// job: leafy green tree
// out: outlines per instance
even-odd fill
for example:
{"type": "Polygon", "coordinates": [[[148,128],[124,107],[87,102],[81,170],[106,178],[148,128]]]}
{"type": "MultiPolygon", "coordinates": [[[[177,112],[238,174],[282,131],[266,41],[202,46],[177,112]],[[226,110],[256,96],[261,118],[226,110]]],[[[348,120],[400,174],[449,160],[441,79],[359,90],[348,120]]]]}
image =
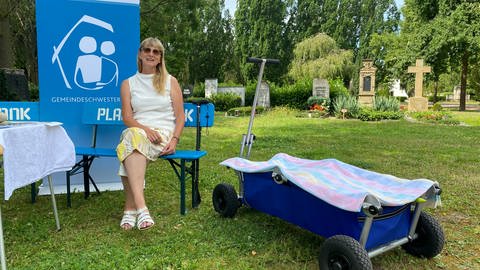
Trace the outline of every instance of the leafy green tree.
{"type": "Polygon", "coordinates": [[[440,75],[451,70],[460,69],[460,81],[461,89],[460,110],[465,110],[467,79],[469,71],[469,66],[478,61],[480,54],[480,3],[466,0],[429,0],[427,4],[421,0],[407,0],[404,10],[405,22],[402,26],[401,39],[407,41],[404,51],[409,57],[410,63],[414,63],[414,58],[424,58],[428,64],[432,65],[432,74],[429,76],[435,81],[434,93],[436,94],[438,87],[436,83],[439,79],[440,75]]]}
{"type": "Polygon", "coordinates": [[[294,80],[319,78],[330,79],[330,80],[340,78],[345,81],[349,81],[353,67],[353,51],[340,49],[332,38],[325,34],[317,34],[316,36],[306,39],[295,46],[294,52],[294,56],[289,73],[289,74],[294,80]]]}
{"type": "Polygon", "coordinates": [[[194,53],[192,52],[191,72],[189,81],[194,82],[202,82],[207,78],[218,78],[220,82],[224,80],[224,73],[231,71],[230,66],[231,62],[228,60],[233,58],[233,33],[230,26],[231,20],[229,14],[221,15],[224,8],[223,0],[205,0],[204,8],[199,11],[200,27],[201,31],[198,31],[193,34],[194,38],[194,43],[193,48],[195,48],[194,53]]]}
{"type": "Polygon", "coordinates": [[[200,31],[200,17],[199,13],[206,1],[200,0],[142,0],[140,3],[140,14],[141,20],[140,25],[141,39],[150,36],[158,37],[164,44],[166,51],[165,58],[169,71],[176,76],[180,83],[188,83],[191,73],[192,60],[195,53],[199,49],[193,47],[196,32],[200,31]]]}
{"type": "Polygon", "coordinates": [[[322,0],[298,0],[291,5],[291,20],[292,28],[291,33],[293,42],[297,43],[303,40],[316,34],[321,32],[321,26],[323,22],[322,9],[323,3],[326,1],[322,0]]]}
{"type": "Polygon", "coordinates": [[[286,25],[285,21],[286,15],[286,5],[284,0],[239,0],[235,15],[235,31],[236,35],[235,46],[235,53],[238,58],[243,82],[256,78],[258,70],[254,65],[246,63],[246,57],[252,57],[273,58],[280,59],[282,65],[273,65],[266,69],[264,78],[271,81],[278,82],[287,71],[291,47],[288,33],[285,33],[286,25]]]}
{"type": "Polygon", "coordinates": [[[7,7],[8,12],[7,16],[9,21],[12,38],[14,57],[14,64],[16,68],[25,69],[28,80],[38,85],[38,74],[37,51],[36,26],[35,15],[35,0],[4,0],[3,5],[7,7]]]}

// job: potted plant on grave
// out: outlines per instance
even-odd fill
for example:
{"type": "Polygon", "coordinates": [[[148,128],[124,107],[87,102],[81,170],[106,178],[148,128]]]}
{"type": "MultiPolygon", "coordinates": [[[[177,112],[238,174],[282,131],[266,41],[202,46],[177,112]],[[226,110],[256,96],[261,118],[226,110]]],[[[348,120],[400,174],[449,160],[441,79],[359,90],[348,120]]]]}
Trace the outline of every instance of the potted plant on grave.
{"type": "Polygon", "coordinates": [[[321,97],[316,96],[312,96],[307,99],[307,104],[309,107],[309,112],[308,110],[309,115],[312,115],[312,117],[325,117],[329,115],[330,99],[328,98],[321,97]]]}

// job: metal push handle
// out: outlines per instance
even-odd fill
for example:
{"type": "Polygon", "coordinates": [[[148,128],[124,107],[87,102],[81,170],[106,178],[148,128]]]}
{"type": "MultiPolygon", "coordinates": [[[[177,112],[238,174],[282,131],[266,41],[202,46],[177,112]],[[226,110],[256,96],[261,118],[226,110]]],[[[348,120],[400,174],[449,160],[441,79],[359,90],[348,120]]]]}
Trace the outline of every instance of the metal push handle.
{"type": "Polygon", "coordinates": [[[253,122],[255,116],[255,112],[258,99],[258,95],[263,75],[264,68],[267,63],[274,64],[278,64],[281,62],[277,59],[271,59],[261,58],[249,57],[245,60],[250,63],[257,63],[260,67],[258,76],[256,89],[251,112],[248,129],[246,136],[243,139],[241,148],[240,153],[240,157],[249,158],[250,152],[253,142],[253,138],[251,130],[252,130],[253,122]],[[245,145],[249,148],[246,155],[244,155],[244,149],[245,145]]]}
{"type": "Polygon", "coordinates": [[[280,60],[276,59],[264,59],[260,58],[252,57],[247,57],[246,63],[261,63],[265,60],[265,63],[268,64],[280,64],[280,60]]]}

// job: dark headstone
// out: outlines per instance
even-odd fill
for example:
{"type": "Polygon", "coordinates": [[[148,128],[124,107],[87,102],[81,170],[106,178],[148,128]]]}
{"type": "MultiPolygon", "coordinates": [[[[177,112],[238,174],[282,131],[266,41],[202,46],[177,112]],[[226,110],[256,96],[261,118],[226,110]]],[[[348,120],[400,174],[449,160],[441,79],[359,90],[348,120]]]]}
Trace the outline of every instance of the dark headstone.
{"type": "Polygon", "coordinates": [[[19,69],[5,69],[1,68],[0,71],[0,101],[27,101],[30,99],[29,94],[28,82],[25,75],[23,70],[19,69]]]}

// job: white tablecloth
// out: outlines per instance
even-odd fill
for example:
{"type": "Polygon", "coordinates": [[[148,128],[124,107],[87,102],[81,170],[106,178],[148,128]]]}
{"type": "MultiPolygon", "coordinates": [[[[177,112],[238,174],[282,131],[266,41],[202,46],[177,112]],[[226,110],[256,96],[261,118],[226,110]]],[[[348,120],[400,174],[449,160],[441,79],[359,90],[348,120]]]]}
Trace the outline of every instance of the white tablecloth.
{"type": "Polygon", "coordinates": [[[15,189],[28,185],[37,181],[52,173],[69,170],[75,163],[75,151],[73,143],[66,133],[60,123],[42,122],[20,123],[10,124],[6,126],[0,126],[0,144],[4,149],[3,157],[4,169],[4,192],[5,200],[9,199],[15,189]]]}

